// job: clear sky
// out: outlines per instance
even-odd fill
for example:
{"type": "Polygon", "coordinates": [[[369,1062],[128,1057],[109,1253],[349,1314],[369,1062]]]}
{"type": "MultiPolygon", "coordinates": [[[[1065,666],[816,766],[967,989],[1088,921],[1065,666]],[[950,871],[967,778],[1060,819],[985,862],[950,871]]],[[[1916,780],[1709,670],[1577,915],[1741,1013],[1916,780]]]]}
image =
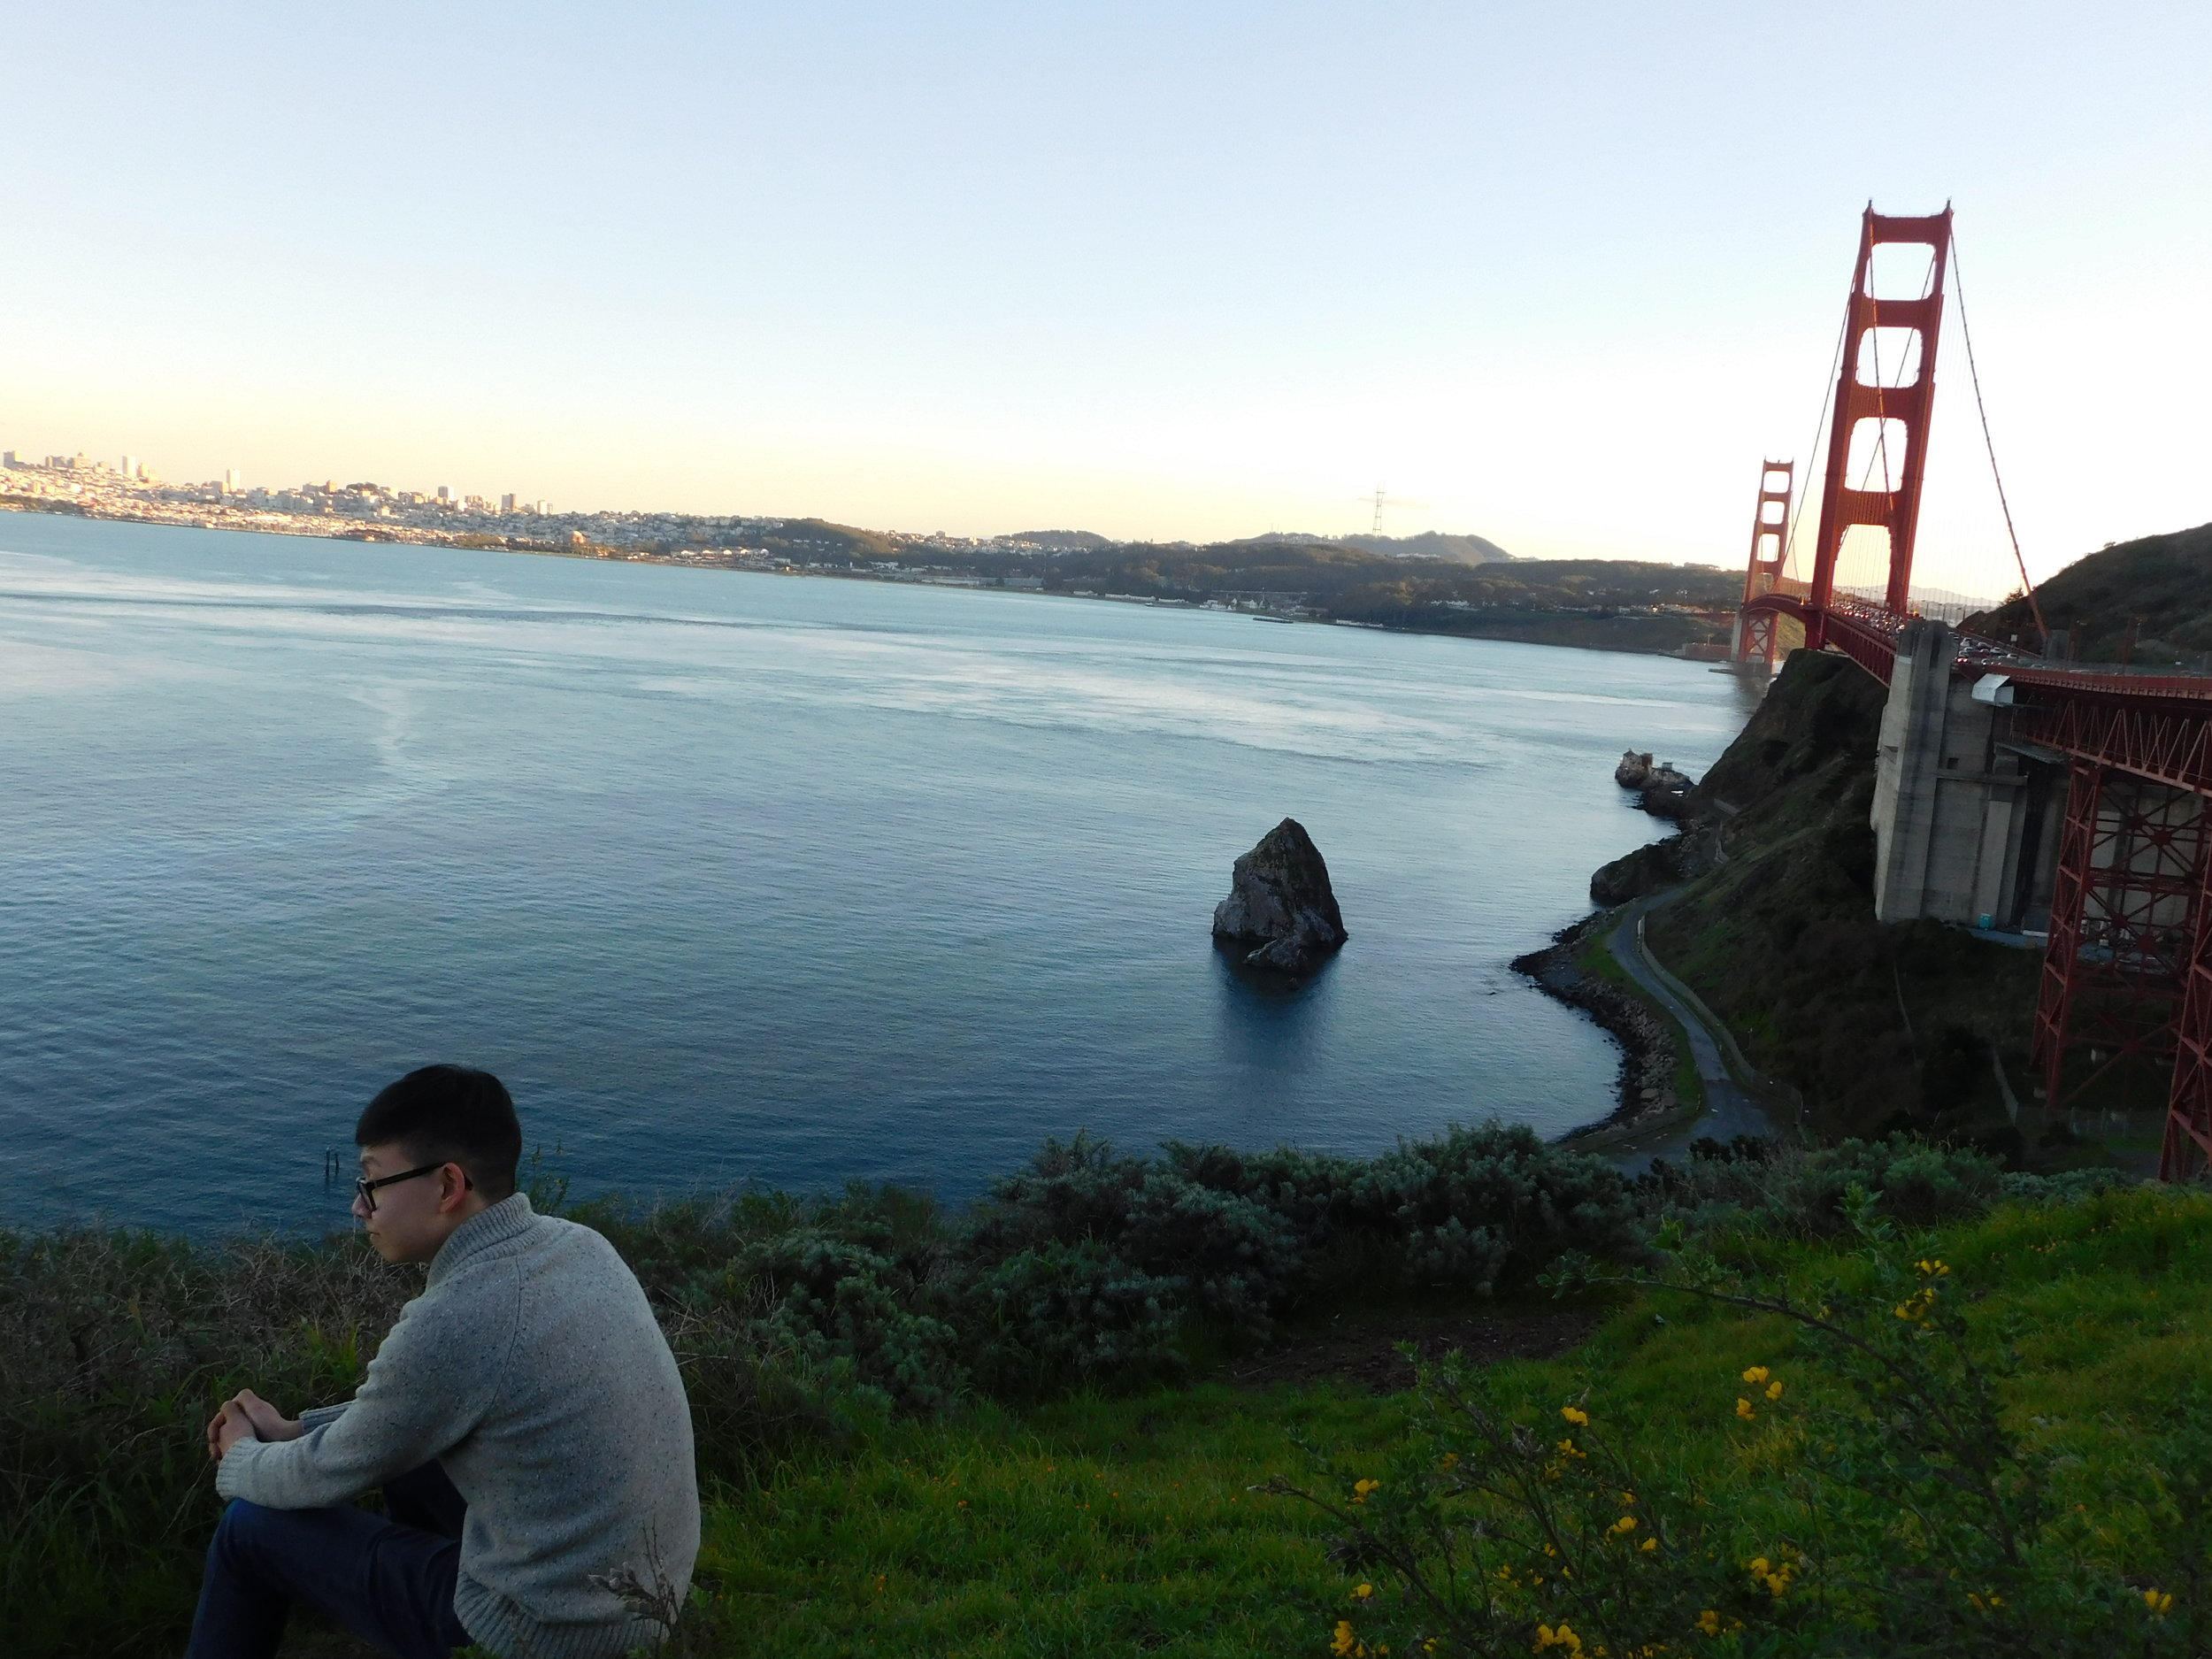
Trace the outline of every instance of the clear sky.
{"type": "MultiPolygon", "coordinates": [[[[2212,519],[2212,6],[2191,4],[1055,4],[218,6],[125,3],[96,10],[21,4],[0,15],[0,447],[141,455],[170,478],[350,479],[549,497],[556,505],[812,514],[880,527],[981,534],[1053,526],[1165,538],[1364,528],[1376,485],[1400,499],[1385,527],[1479,532],[1521,553],[1741,561],[1760,458],[1808,456],[1865,201],[1896,213],[1957,205],[1960,259],[2000,456],[2037,574],[2104,541],[2212,519]]],[[[1955,326],[1945,339],[1921,569],[1929,580],[1990,591],[2003,545],[1955,326]]]]}

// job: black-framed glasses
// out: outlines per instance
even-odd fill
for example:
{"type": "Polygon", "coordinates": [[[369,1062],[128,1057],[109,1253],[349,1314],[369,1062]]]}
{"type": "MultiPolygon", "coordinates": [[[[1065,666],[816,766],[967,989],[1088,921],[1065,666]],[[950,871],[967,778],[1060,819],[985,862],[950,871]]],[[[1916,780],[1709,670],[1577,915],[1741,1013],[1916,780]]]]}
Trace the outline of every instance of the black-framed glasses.
{"type": "MultiPolygon", "coordinates": [[[[446,1166],[448,1160],[392,1175],[372,1179],[365,1177],[357,1179],[355,1184],[357,1198],[368,1213],[375,1214],[376,1207],[375,1193],[379,1188],[432,1173],[446,1166]]],[[[472,1180],[464,1170],[464,1187],[472,1190],[472,1180]]]]}

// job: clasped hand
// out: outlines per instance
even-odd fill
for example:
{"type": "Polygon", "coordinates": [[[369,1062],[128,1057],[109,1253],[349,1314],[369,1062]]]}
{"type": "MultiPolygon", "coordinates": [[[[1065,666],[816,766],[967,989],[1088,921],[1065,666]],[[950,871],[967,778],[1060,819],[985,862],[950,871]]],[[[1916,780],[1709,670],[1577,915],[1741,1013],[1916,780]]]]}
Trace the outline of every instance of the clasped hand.
{"type": "Polygon", "coordinates": [[[207,1426],[207,1440],[211,1460],[219,1462],[240,1439],[253,1438],[268,1442],[298,1438],[304,1431],[302,1421],[287,1418],[252,1391],[247,1388],[225,1402],[207,1426]]]}

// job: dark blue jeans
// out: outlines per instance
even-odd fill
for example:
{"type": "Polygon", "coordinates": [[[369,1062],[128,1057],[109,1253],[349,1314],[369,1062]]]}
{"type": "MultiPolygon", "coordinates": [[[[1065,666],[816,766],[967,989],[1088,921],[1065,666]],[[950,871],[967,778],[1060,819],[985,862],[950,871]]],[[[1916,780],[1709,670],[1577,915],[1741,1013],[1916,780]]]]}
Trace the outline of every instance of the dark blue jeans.
{"type": "Polygon", "coordinates": [[[275,1659],[293,1601],[304,1601],[396,1659],[447,1659],[452,1649],[471,1643],[452,1609],[465,1502],[434,1461],[395,1479],[382,1488],[387,1514],[380,1517],[350,1505],[283,1511],[235,1500],[226,1509],[208,1551],[199,1605],[186,1659],[275,1659]]]}

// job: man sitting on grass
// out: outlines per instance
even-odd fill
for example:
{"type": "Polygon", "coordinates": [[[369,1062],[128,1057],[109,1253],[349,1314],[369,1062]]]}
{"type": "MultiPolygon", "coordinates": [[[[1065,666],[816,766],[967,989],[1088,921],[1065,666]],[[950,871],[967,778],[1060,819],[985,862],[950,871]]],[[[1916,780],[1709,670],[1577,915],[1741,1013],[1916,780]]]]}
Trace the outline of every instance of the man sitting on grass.
{"type": "Polygon", "coordinates": [[[352,1211],[387,1261],[429,1263],[426,1288],[401,1311],[351,1402],[287,1417],[249,1389],[226,1402],[207,1432],[227,1508],[211,1545],[188,1659],[273,1659],[293,1601],[303,1599],[400,1659],[440,1659],[472,1642],[510,1659],[611,1659],[654,1639],[686,1594],[701,1529],[691,1427],[681,1377],[638,1282],[611,1246],[589,1228],[535,1214],[515,1184],[522,1134],[507,1090],[488,1072],[439,1064],[411,1072],[376,1095],[357,1125],[362,1172],[352,1211]],[[386,1514],[379,1517],[347,1501],[380,1485],[386,1514]]]}

